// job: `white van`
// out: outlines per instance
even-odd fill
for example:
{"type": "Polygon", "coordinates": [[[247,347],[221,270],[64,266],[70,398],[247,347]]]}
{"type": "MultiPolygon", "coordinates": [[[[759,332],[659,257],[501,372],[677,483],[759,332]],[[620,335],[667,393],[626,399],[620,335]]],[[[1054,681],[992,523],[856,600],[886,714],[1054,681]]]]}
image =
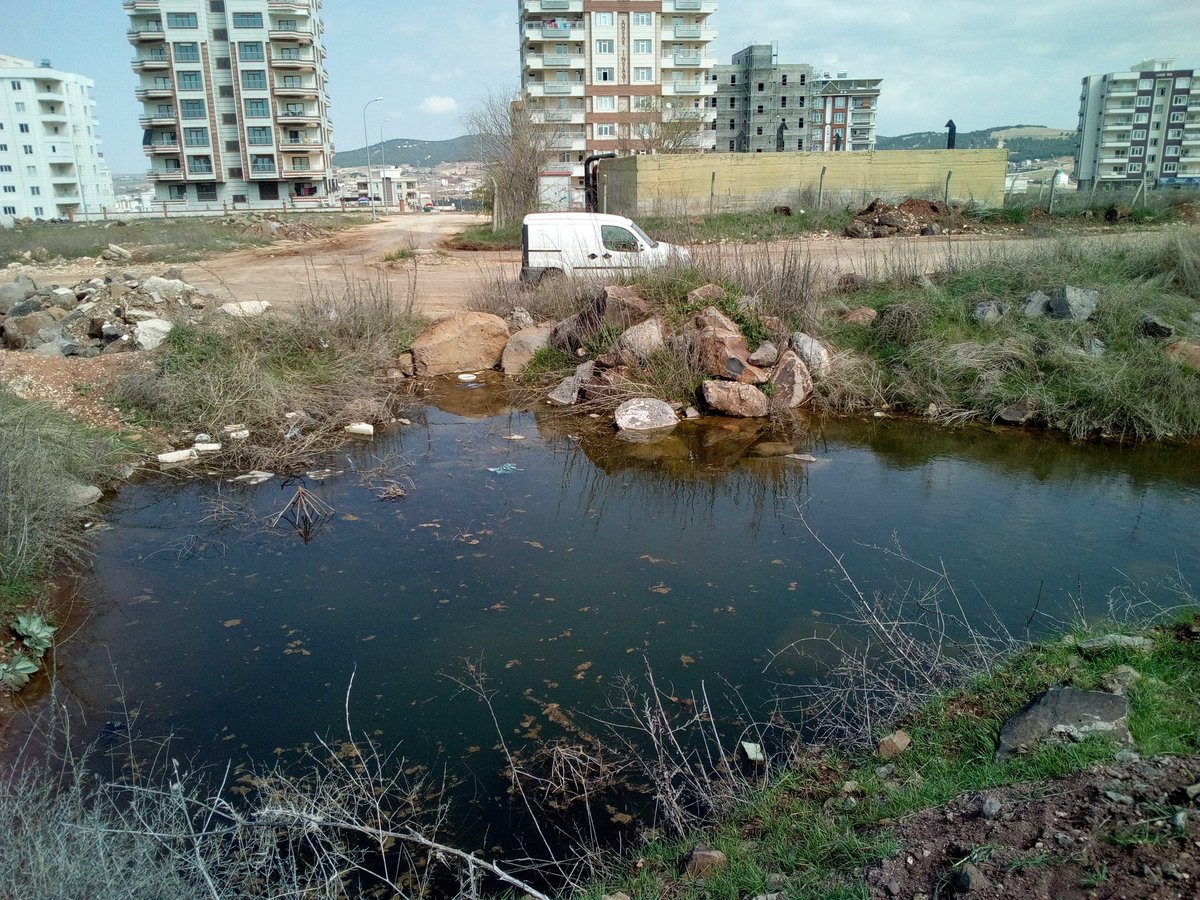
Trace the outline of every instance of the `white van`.
{"type": "Polygon", "coordinates": [[[609,214],[574,212],[529,213],[522,222],[522,254],[521,281],[534,284],[550,274],[573,275],[624,273],[631,269],[649,268],[675,263],[687,264],[691,259],[687,249],[653,240],[628,218],[609,214]]]}

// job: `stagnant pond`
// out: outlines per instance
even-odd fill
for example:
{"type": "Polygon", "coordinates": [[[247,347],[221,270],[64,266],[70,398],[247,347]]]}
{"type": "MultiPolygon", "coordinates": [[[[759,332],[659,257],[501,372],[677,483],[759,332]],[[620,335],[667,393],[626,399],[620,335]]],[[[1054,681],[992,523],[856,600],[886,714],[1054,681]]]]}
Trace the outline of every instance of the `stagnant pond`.
{"type": "Polygon", "coordinates": [[[797,640],[829,632],[847,608],[843,574],[809,529],[819,535],[865,591],[891,592],[929,576],[882,549],[899,545],[916,562],[947,569],[972,617],[992,615],[1018,634],[1047,625],[1032,610],[1062,613],[1071,602],[1102,614],[1112,588],[1130,584],[1158,597],[1164,579],[1200,580],[1200,467],[1194,449],[1070,446],[1055,438],[978,428],[956,431],[893,420],[823,423],[795,447],[817,461],[753,457],[754,447],[772,436],[753,423],[684,424],[662,444],[632,445],[613,440],[605,424],[548,410],[513,409],[501,387],[440,382],[412,423],[325,461],[341,474],[301,482],[335,512],[307,543],[292,529],[261,524],[289,501],[299,482],[277,478],[253,488],[205,478],[158,477],[130,486],[109,504],[88,591],[96,610],[60,659],[60,677],[94,733],[137,705],[142,732],[175,735],[175,752],[212,763],[270,763],[319,736],[342,736],[347,685],[352,726],[424,765],[447,768],[462,782],[457,801],[498,841],[506,804],[496,730],[487,708],[457,686],[472,664],[486,672],[498,725],[513,744],[557,735],[545,705],[591,713],[601,710],[614,680],[652,666],[660,682],[680,696],[706,685],[736,686],[752,714],[765,714],[781,685],[811,678],[810,662],[779,652],[797,640]],[[400,487],[403,499],[380,500],[379,492],[400,487]]]}

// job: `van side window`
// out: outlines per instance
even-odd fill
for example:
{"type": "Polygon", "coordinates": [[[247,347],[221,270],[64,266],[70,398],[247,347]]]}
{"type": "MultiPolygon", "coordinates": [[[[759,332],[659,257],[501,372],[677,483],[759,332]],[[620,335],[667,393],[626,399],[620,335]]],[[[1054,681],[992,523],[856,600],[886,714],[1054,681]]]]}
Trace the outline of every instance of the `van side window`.
{"type": "Polygon", "coordinates": [[[625,228],[611,225],[602,225],[601,230],[601,236],[604,247],[609,250],[625,252],[636,252],[639,248],[639,244],[635,236],[625,228]]]}

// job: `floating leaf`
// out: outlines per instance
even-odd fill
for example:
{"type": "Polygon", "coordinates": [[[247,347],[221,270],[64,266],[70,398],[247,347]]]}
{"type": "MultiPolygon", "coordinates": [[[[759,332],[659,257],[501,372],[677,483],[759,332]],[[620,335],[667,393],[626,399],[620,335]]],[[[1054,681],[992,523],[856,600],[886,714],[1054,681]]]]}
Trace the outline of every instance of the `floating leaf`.
{"type": "Polygon", "coordinates": [[[227,620],[222,623],[224,628],[232,628],[241,625],[243,620],[235,618],[227,620]]]}
{"type": "Polygon", "coordinates": [[[489,610],[496,611],[504,611],[509,608],[505,602],[500,601],[488,607],[489,610]]]}
{"type": "Polygon", "coordinates": [[[535,541],[524,541],[525,544],[536,549],[544,549],[543,545],[539,542],[535,541]]]}
{"type": "Polygon", "coordinates": [[[661,581],[660,583],[650,588],[651,591],[663,595],[669,594],[672,590],[661,581]]]}
{"type": "Polygon", "coordinates": [[[685,667],[695,664],[695,659],[689,655],[683,653],[680,657],[681,664],[685,667]]]}

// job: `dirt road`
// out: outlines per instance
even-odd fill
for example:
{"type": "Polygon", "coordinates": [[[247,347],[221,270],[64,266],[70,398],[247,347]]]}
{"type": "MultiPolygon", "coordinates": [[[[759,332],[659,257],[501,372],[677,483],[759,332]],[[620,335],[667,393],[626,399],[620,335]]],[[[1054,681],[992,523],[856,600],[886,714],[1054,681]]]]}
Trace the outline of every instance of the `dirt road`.
{"type": "MultiPolygon", "coordinates": [[[[186,266],[186,279],[225,299],[268,300],[280,307],[307,293],[313,284],[334,290],[351,278],[385,279],[397,298],[413,297],[415,309],[432,317],[465,307],[471,298],[497,279],[515,280],[521,258],[516,251],[469,252],[437,250],[439,240],[483,219],[470,214],[438,213],[394,216],[378,222],[341,231],[321,240],[236,251],[186,266]],[[404,248],[418,251],[414,260],[384,263],[384,254],[404,248]]],[[[901,267],[914,272],[932,271],[945,262],[948,256],[990,251],[999,246],[1035,246],[1037,242],[1001,236],[864,240],[816,236],[798,243],[827,278],[854,271],[869,275],[901,267]]],[[[695,255],[716,254],[725,257],[778,253],[778,246],[732,244],[700,248],[695,255]]]]}

